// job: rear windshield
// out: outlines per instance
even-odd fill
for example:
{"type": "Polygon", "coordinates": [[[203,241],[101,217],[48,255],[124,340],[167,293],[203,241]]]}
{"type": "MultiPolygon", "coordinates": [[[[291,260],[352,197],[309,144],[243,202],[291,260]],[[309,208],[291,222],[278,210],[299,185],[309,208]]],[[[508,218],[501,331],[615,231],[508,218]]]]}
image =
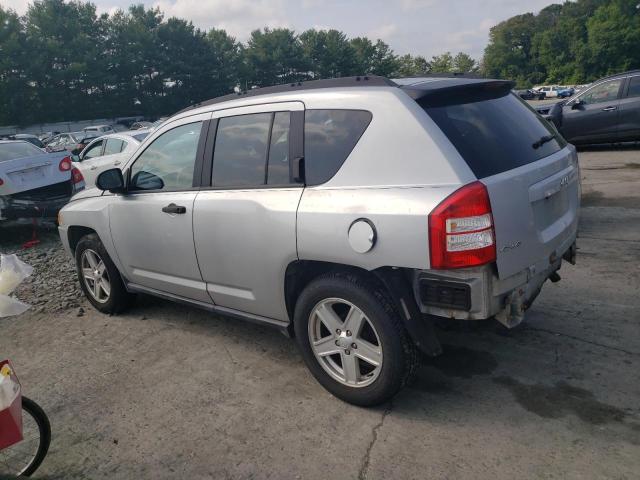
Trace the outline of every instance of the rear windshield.
{"type": "Polygon", "coordinates": [[[477,178],[484,178],[531,163],[557,152],[567,144],[551,124],[535,114],[529,105],[512,93],[501,97],[463,103],[429,105],[422,103],[424,109],[445,134],[465,160],[477,178]]]}
{"type": "Polygon", "coordinates": [[[16,142],[0,143],[0,162],[14,159],[27,157],[44,154],[44,152],[32,144],[25,141],[14,141],[16,142]]]}

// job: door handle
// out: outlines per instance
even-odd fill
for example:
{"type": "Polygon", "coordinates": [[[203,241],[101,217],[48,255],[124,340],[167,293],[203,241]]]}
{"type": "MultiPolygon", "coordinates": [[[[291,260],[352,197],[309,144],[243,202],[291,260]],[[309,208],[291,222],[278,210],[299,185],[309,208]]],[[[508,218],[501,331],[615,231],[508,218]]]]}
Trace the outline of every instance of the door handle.
{"type": "Polygon", "coordinates": [[[609,106],[604,108],[603,107],[602,111],[612,111],[617,109],[617,107],[615,106],[609,106]]]}
{"type": "Polygon", "coordinates": [[[182,214],[186,213],[186,207],[182,206],[179,206],[173,203],[170,204],[162,208],[162,212],[170,214],[182,214]]]}

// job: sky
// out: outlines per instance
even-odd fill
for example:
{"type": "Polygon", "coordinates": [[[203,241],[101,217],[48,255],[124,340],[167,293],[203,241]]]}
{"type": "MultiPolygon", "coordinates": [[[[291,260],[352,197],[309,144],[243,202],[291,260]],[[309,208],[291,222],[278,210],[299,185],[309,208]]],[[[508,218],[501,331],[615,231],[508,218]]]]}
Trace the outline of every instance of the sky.
{"type": "MultiPolygon", "coordinates": [[[[530,12],[536,12],[554,1],[550,0],[343,0],[94,0],[99,12],[112,12],[119,8],[125,9],[132,3],[143,3],[148,6],[158,6],[167,16],[175,16],[190,20],[197,26],[205,29],[222,28],[239,40],[246,41],[252,30],[264,27],[286,27],[301,32],[309,28],[324,29],[333,28],[345,32],[349,37],[366,36],[372,39],[382,39],[398,54],[409,53],[429,57],[449,51],[456,53],[461,50],[479,60],[487,43],[490,27],[514,15],[530,12]]],[[[0,0],[0,5],[25,13],[29,0],[0,0]]]]}

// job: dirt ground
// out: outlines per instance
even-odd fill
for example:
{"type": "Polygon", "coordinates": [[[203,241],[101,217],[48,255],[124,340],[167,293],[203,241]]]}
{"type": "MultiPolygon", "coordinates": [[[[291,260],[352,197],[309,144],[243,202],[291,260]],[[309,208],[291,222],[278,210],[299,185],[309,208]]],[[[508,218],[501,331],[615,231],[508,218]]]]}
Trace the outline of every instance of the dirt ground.
{"type": "MultiPolygon", "coordinates": [[[[42,246],[21,255],[36,267],[37,277],[17,293],[23,300],[37,304],[21,317],[0,319],[0,356],[13,359],[27,394],[42,404],[52,421],[53,439],[49,454],[35,479],[118,478],[389,479],[639,478],[640,464],[640,149],[605,147],[580,152],[583,187],[578,265],[563,265],[561,283],[546,285],[523,326],[507,333],[491,324],[442,331],[445,354],[437,359],[424,361],[416,381],[387,405],[372,409],[355,408],[332,397],[308,373],[293,341],[268,328],[226,319],[150,297],[141,297],[132,311],[116,318],[98,314],[79,296],[72,265],[58,247],[54,231],[44,232],[42,246]]],[[[31,235],[28,226],[0,226],[0,251],[13,251],[31,235]]]]}

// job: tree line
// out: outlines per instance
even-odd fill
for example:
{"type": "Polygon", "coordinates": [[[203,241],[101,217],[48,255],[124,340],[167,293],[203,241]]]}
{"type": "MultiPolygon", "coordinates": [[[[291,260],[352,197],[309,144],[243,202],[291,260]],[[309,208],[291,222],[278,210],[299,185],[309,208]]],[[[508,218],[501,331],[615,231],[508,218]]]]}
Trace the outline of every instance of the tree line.
{"type": "Polygon", "coordinates": [[[30,5],[25,15],[0,7],[0,125],[26,125],[35,123],[122,116],[135,114],[153,117],[170,114],[189,105],[230,92],[237,86],[243,89],[313,79],[370,74],[392,77],[451,71],[476,72],[478,63],[465,53],[452,54],[448,52],[430,59],[417,55],[396,55],[385,42],[364,37],[350,38],[338,30],[309,30],[299,33],[285,28],[254,30],[246,43],[241,43],[221,29],[201,30],[182,18],[165,18],[160,9],[134,5],[126,11],[98,15],[94,4],[85,1],[37,0],[30,5]]]}
{"type": "Polygon", "coordinates": [[[489,43],[485,50],[482,66],[483,72],[486,76],[513,79],[521,88],[545,83],[558,84],[580,84],[589,82],[603,76],[640,67],[640,0],[579,0],[548,6],[535,15],[531,13],[515,16],[491,28],[489,43]]]}

